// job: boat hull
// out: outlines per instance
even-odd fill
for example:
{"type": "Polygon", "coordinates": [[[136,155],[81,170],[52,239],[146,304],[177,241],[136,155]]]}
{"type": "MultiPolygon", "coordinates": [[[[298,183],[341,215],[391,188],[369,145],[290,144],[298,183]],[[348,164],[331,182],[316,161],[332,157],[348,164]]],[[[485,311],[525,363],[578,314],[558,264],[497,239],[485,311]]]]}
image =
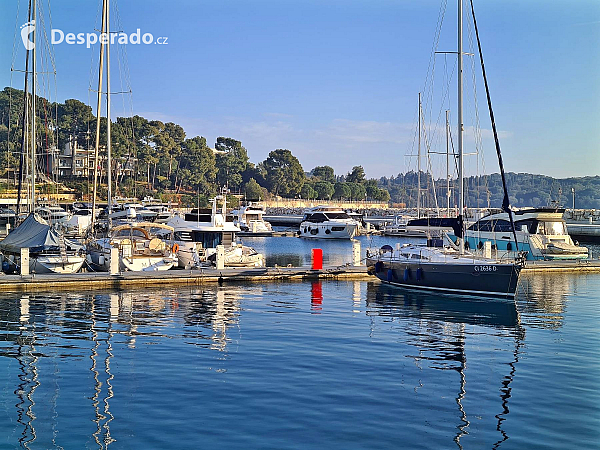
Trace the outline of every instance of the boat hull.
{"type": "Polygon", "coordinates": [[[319,223],[319,224],[303,222],[300,226],[299,236],[303,238],[316,239],[351,239],[356,235],[358,226],[357,224],[341,223],[319,223]]]}
{"type": "Polygon", "coordinates": [[[494,297],[514,297],[521,268],[518,264],[488,264],[477,262],[470,264],[451,264],[431,262],[410,262],[376,259],[367,259],[368,270],[384,283],[405,288],[456,293],[463,295],[487,296],[494,297]]]}
{"type": "Polygon", "coordinates": [[[30,262],[30,273],[36,273],[40,274],[45,273],[70,274],[78,272],[85,262],[85,257],[70,255],[65,259],[60,256],[45,256],[31,257],[30,262]]]}

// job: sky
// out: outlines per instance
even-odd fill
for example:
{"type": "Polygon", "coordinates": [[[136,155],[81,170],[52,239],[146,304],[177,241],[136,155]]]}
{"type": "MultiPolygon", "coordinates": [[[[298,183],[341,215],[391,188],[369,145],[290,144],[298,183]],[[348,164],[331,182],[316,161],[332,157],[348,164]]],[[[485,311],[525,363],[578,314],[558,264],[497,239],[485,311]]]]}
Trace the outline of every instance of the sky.
{"type": "MultiPolygon", "coordinates": [[[[338,174],[345,174],[355,165],[363,165],[368,177],[389,176],[416,169],[417,142],[418,92],[423,92],[423,151],[445,152],[445,109],[450,110],[451,131],[456,137],[456,54],[432,54],[441,11],[445,11],[436,51],[457,52],[457,2],[438,0],[133,0],[112,0],[111,29],[168,38],[166,44],[112,45],[112,91],[132,90],[132,95],[113,95],[114,116],[138,114],[147,118],[182,124],[188,137],[203,135],[212,146],[219,135],[241,140],[253,162],[259,163],[275,148],[289,148],[307,171],[318,165],[331,165],[338,174]]],[[[560,177],[600,175],[600,3],[596,0],[474,0],[495,116],[506,170],[560,177]]],[[[481,73],[471,55],[465,55],[465,151],[481,150],[481,157],[466,157],[466,175],[498,172],[481,73]],[[482,144],[476,148],[475,119],[479,118],[482,144]]],[[[76,98],[95,107],[94,93],[99,46],[63,43],[53,45],[56,71],[54,101],[76,98]]],[[[25,21],[25,0],[0,0],[0,85],[23,89],[23,75],[10,69],[23,70],[24,51],[19,28],[25,21]]],[[[87,33],[99,28],[99,0],[38,0],[47,18],[46,28],[60,29],[65,33],[87,33]]],[[[446,174],[446,156],[431,154],[430,163],[423,157],[422,170],[430,166],[436,177],[446,174]]],[[[464,52],[477,52],[470,46],[470,26],[465,25],[464,52]]]]}

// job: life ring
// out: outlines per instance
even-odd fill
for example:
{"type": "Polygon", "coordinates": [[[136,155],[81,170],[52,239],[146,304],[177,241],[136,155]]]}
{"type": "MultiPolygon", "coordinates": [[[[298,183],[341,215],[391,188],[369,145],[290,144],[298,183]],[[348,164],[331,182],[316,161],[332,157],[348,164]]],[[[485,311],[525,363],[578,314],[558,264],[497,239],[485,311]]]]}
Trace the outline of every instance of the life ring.
{"type": "Polygon", "coordinates": [[[179,245],[176,243],[174,243],[172,247],[172,252],[174,253],[178,253],[179,249],[179,245]]]}

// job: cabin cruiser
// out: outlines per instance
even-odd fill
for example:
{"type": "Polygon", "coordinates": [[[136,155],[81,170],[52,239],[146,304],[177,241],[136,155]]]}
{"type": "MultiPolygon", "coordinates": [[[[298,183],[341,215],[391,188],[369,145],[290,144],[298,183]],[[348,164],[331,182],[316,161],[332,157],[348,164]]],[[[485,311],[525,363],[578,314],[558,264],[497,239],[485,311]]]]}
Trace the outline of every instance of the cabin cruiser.
{"type": "Polygon", "coordinates": [[[60,224],[68,221],[71,215],[59,206],[55,205],[49,205],[47,206],[40,206],[35,209],[35,212],[43,219],[51,224],[60,224]]]}
{"type": "Polygon", "coordinates": [[[523,262],[518,262],[485,258],[468,252],[461,254],[457,248],[449,247],[431,247],[409,244],[397,244],[395,249],[387,244],[375,251],[367,250],[367,266],[369,272],[385,283],[405,288],[457,293],[469,295],[500,297],[514,297],[523,262]]]}
{"type": "Polygon", "coordinates": [[[110,216],[113,221],[144,221],[148,222],[153,221],[157,217],[158,213],[149,209],[138,203],[126,203],[122,204],[113,205],[110,216]]]}
{"type": "Polygon", "coordinates": [[[307,209],[300,225],[299,236],[306,238],[349,239],[353,238],[357,233],[358,227],[358,223],[340,208],[329,206],[319,206],[307,209]]]}
{"type": "Polygon", "coordinates": [[[264,208],[260,205],[251,203],[245,206],[241,206],[239,209],[232,212],[233,218],[233,223],[243,231],[259,234],[262,233],[272,233],[271,223],[264,221],[263,216],[265,212],[264,208]]]}
{"type": "Polygon", "coordinates": [[[148,222],[139,222],[119,225],[112,228],[109,232],[108,237],[98,239],[87,244],[87,262],[92,269],[98,271],[110,271],[110,257],[112,248],[118,248],[119,262],[119,271],[159,271],[168,270],[177,265],[178,261],[177,253],[178,249],[177,245],[173,243],[173,228],[167,225],[148,222]]]}
{"type": "Polygon", "coordinates": [[[36,213],[32,213],[4,239],[0,243],[0,250],[3,254],[9,270],[14,271],[14,266],[20,263],[21,248],[29,248],[29,273],[56,273],[67,274],[79,272],[85,260],[85,256],[82,245],[65,237],[54,227],[36,213]]]}
{"type": "Polygon", "coordinates": [[[174,236],[175,242],[179,247],[179,266],[186,268],[209,266],[216,264],[217,246],[222,245],[224,249],[224,266],[229,267],[264,267],[264,257],[253,249],[236,242],[236,234],[241,230],[234,223],[226,221],[226,201],[224,196],[219,195],[212,200],[212,209],[196,209],[191,212],[176,216],[167,223],[174,228],[174,236]],[[219,200],[223,201],[222,209],[218,209],[217,204],[219,200]]]}
{"type": "MultiPolygon", "coordinates": [[[[563,218],[564,209],[552,208],[525,208],[512,211],[513,212],[519,252],[527,252],[526,260],[550,260],[583,259],[588,258],[588,249],[573,242],[572,238],[568,234],[566,222],[563,218]]],[[[481,218],[466,230],[465,241],[466,248],[475,249],[482,249],[487,241],[491,242],[492,250],[497,252],[497,257],[514,257],[516,253],[513,233],[507,212],[491,213],[481,218]]]]}

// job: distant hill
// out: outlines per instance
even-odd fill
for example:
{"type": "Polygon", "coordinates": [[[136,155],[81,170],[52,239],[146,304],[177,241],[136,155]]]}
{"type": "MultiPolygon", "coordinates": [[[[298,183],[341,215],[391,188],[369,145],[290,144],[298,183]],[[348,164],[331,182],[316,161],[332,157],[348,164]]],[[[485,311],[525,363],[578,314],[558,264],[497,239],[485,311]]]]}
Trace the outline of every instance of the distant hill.
{"type": "MultiPolygon", "coordinates": [[[[557,179],[548,176],[525,173],[516,173],[508,172],[506,178],[510,197],[511,205],[517,207],[531,206],[536,207],[547,206],[553,201],[557,201],[561,205],[568,208],[572,208],[572,187],[575,191],[575,207],[581,209],[600,209],[600,176],[557,179]]],[[[488,206],[488,191],[489,193],[489,206],[494,207],[501,207],[503,195],[501,177],[499,173],[495,174],[466,178],[465,183],[467,191],[466,201],[468,206],[477,207],[483,207],[488,206]]],[[[399,174],[395,177],[382,177],[379,181],[379,187],[388,189],[393,203],[405,203],[409,207],[416,207],[417,190],[417,173],[412,171],[405,174],[399,174]]],[[[432,176],[422,172],[421,179],[423,206],[434,207],[435,203],[432,186],[432,176]]],[[[438,205],[446,207],[446,180],[442,179],[435,182],[438,205]]],[[[451,183],[452,198],[451,205],[457,205],[457,184],[455,178],[451,183]]]]}

